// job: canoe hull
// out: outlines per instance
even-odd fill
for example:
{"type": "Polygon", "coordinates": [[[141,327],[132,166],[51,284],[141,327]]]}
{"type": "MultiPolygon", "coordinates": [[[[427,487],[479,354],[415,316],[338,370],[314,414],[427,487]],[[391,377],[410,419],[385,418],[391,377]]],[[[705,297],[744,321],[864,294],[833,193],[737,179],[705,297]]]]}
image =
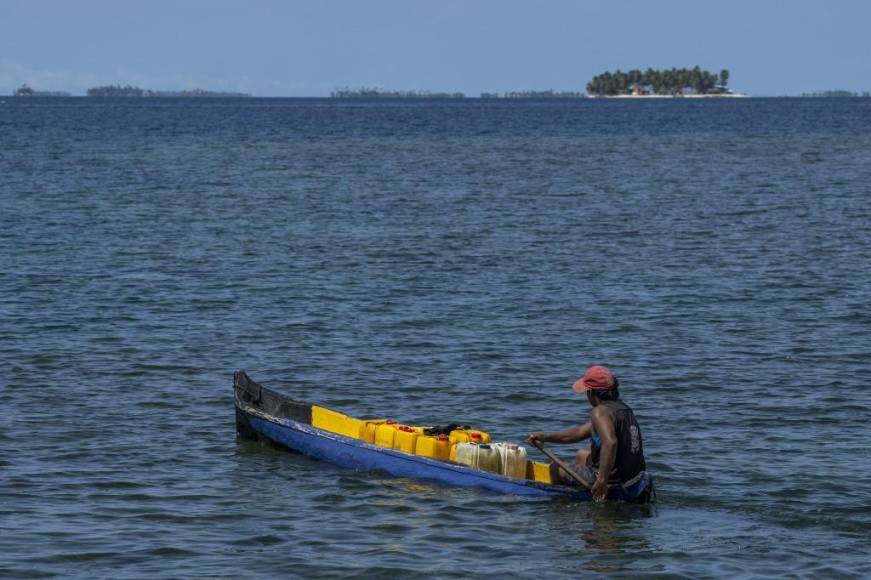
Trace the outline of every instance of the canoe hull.
{"type": "MultiPolygon", "coordinates": [[[[427,480],[458,487],[476,487],[499,493],[535,497],[567,497],[588,501],[593,500],[587,490],[566,486],[542,483],[526,479],[516,479],[450,462],[440,461],[379,446],[314,427],[311,423],[311,405],[287,398],[252,381],[243,371],[238,371],[234,383],[237,432],[241,438],[269,441],[297,452],[343,467],[361,470],[379,470],[397,477],[427,480]]],[[[614,499],[629,499],[621,489],[612,489],[608,496],[614,499]]]]}
{"type": "Polygon", "coordinates": [[[451,463],[437,461],[380,447],[325,431],[288,419],[274,420],[260,416],[248,415],[239,430],[242,437],[256,433],[258,439],[264,439],[309,456],[343,467],[361,470],[381,470],[393,476],[434,481],[457,487],[479,487],[499,493],[538,497],[548,497],[556,495],[575,497],[579,499],[590,499],[589,494],[583,491],[561,486],[548,486],[525,480],[517,480],[451,463]]]}

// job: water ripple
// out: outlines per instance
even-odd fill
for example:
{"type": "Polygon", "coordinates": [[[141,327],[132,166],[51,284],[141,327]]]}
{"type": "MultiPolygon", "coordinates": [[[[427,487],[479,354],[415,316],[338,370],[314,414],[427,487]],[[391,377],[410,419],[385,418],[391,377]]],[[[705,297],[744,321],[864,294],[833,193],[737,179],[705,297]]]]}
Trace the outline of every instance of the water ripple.
{"type": "Polygon", "coordinates": [[[0,404],[0,576],[187,576],[446,577],[711,576],[870,576],[865,543],[871,524],[867,425],[869,364],[871,120],[870,100],[747,99],[740,102],[366,103],[278,100],[213,101],[49,99],[10,101],[0,110],[0,321],[0,356],[6,363],[0,404]],[[385,415],[418,423],[467,422],[487,428],[497,439],[522,441],[529,430],[565,428],[586,418],[587,405],[567,388],[585,365],[605,361],[618,370],[625,397],[638,413],[660,500],[655,507],[530,500],[346,470],[260,444],[235,441],[230,383],[236,367],[289,395],[368,417],[385,415]]]}

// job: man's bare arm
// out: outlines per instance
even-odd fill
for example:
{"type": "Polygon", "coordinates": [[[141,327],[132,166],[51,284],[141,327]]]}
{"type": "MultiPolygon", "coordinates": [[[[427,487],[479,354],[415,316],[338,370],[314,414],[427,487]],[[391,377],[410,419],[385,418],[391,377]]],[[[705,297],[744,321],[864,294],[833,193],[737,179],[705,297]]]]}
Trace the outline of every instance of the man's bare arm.
{"type": "Polygon", "coordinates": [[[546,442],[560,444],[565,444],[578,442],[586,439],[590,437],[592,423],[588,422],[584,424],[572,427],[556,432],[551,433],[537,432],[530,434],[529,439],[531,445],[535,441],[546,442]]]}

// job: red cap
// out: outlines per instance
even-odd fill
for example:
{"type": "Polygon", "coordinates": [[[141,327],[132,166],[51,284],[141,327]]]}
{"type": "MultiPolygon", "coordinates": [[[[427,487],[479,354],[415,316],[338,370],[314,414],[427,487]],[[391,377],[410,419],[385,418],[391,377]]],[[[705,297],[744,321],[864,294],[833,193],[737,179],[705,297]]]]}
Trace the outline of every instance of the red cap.
{"type": "Polygon", "coordinates": [[[610,369],[602,365],[596,365],[588,368],[583,377],[577,380],[572,387],[577,394],[591,390],[599,390],[606,391],[614,389],[617,383],[616,379],[610,369]]]}

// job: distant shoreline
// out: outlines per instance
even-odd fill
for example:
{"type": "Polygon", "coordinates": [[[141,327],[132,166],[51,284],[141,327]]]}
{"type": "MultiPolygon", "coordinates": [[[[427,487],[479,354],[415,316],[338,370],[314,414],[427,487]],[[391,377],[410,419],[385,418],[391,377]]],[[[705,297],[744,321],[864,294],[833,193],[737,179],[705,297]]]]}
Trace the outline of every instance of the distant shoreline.
{"type": "Polygon", "coordinates": [[[402,101],[406,102],[421,101],[440,101],[444,102],[475,101],[495,103],[559,101],[557,102],[586,102],[600,100],[672,100],[695,99],[859,99],[871,98],[868,92],[847,94],[808,94],[780,95],[772,94],[754,95],[743,93],[720,95],[586,95],[579,97],[528,97],[496,98],[484,96],[466,96],[462,98],[418,97],[392,98],[367,97],[338,99],[328,96],[295,96],[291,95],[269,96],[249,95],[245,96],[217,95],[203,96],[155,95],[136,97],[90,97],[86,95],[60,94],[40,94],[24,97],[14,95],[0,95],[0,101],[42,101],[56,99],[79,99],[97,102],[111,100],[138,101],[152,99],[172,99],[201,101],[216,100],[277,99],[316,100],[350,103],[367,101],[376,102],[402,101]]]}
{"type": "MultiPolygon", "coordinates": [[[[697,92],[686,86],[680,91],[665,92],[660,90],[654,91],[650,87],[636,84],[631,85],[632,92],[604,93],[565,91],[551,89],[497,92],[482,92],[476,97],[459,92],[398,91],[375,88],[349,89],[340,89],[323,96],[261,96],[241,92],[195,89],[177,90],[149,90],[134,86],[108,85],[89,89],[85,95],[75,95],[66,91],[50,90],[36,90],[25,84],[7,96],[17,99],[78,98],[108,99],[125,98],[234,99],[259,98],[294,99],[325,99],[345,101],[426,100],[451,101],[467,100],[503,102],[508,101],[565,101],[607,99],[629,99],[634,100],[657,99],[770,98],[871,98],[871,91],[825,90],[795,94],[772,94],[754,95],[732,91],[721,84],[710,91],[697,92]]],[[[724,70],[721,74],[727,77],[728,73],[724,70]]]]}

